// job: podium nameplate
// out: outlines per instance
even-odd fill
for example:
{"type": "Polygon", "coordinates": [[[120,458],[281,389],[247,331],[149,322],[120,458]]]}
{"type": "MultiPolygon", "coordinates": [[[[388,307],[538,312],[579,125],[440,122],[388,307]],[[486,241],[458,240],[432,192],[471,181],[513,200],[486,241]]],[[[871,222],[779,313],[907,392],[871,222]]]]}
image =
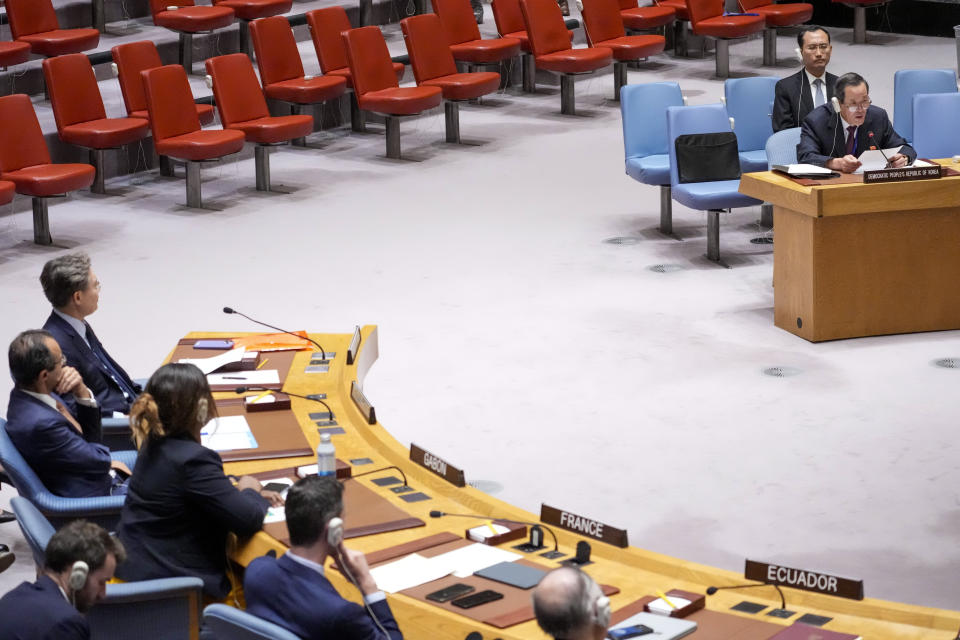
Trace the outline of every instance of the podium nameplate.
{"type": "Polygon", "coordinates": [[[374,408],[371,403],[367,400],[360,387],[357,381],[353,381],[351,387],[350,395],[357,407],[363,414],[369,424],[376,424],[377,421],[374,408]]]}
{"type": "Polygon", "coordinates": [[[542,522],[559,527],[578,534],[616,546],[622,548],[629,546],[628,542],[627,531],[578,515],[574,514],[542,504],[540,518],[542,522]]]}
{"type": "Polygon", "coordinates": [[[748,579],[770,584],[780,585],[855,600],[864,600],[863,580],[853,580],[818,572],[792,568],[777,565],[754,561],[747,559],[745,563],[744,577],[748,579]]]}
{"type": "Polygon", "coordinates": [[[933,166],[921,167],[888,168],[871,171],[864,171],[863,176],[863,180],[864,184],[868,184],[888,182],[921,180],[938,179],[942,177],[942,168],[939,164],[933,166]]]}
{"type": "Polygon", "coordinates": [[[425,468],[435,474],[443,478],[455,486],[460,487],[466,486],[464,471],[450,464],[444,460],[423,449],[416,445],[411,443],[410,448],[410,460],[425,468]]]}

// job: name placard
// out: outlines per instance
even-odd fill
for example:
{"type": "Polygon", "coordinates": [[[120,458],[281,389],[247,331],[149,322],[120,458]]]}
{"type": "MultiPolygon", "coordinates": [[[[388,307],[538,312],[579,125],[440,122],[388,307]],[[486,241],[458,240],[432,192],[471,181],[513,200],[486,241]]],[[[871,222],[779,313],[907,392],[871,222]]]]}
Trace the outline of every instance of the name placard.
{"type": "Polygon", "coordinates": [[[562,528],[584,536],[622,548],[629,546],[628,541],[627,531],[602,523],[598,521],[542,504],[540,518],[542,522],[562,528]]]}
{"type": "Polygon", "coordinates": [[[899,181],[924,180],[941,178],[942,173],[940,164],[928,167],[916,167],[888,168],[871,171],[864,171],[863,178],[865,184],[899,181]]]}
{"type": "Polygon", "coordinates": [[[863,580],[853,580],[823,573],[748,560],[745,563],[744,575],[748,579],[771,584],[775,584],[844,598],[858,600],[864,599],[863,580]]]}
{"type": "Polygon", "coordinates": [[[374,408],[371,403],[367,400],[360,387],[357,381],[352,381],[350,396],[358,408],[363,414],[367,420],[368,424],[376,424],[377,421],[374,408]]]}
{"type": "Polygon", "coordinates": [[[450,464],[441,458],[425,450],[414,444],[410,444],[410,459],[414,462],[443,478],[452,484],[458,487],[462,487],[466,486],[464,471],[450,464]]]}
{"type": "Polygon", "coordinates": [[[350,343],[347,350],[347,365],[351,365],[354,364],[361,340],[361,330],[359,325],[357,325],[350,343]]]}

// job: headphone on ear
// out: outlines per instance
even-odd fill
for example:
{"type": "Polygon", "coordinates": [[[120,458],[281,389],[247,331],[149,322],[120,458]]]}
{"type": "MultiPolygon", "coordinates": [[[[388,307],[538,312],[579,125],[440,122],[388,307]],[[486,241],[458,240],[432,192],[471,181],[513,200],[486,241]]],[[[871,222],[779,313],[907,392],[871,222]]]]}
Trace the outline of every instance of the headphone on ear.
{"type": "Polygon", "coordinates": [[[343,523],[342,519],[338,517],[334,517],[327,523],[327,534],[326,539],[329,546],[334,549],[338,548],[342,542],[343,538],[343,523]]]}
{"type": "Polygon", "coordinates": [[[68,585],[71,591],[79,591],[85,586],[89,573],[89,567],[87,563],[81,560],[77,560],[72,566],[68,581],[68,585]]]}
{"type": "Polygon", "coordinates": [[[798,59],[802,64],[803,62],[803,58],[801,48],[797,47],[793,49],[798,59]]]}
{"type": "Polygon", "coordinates": [[[209,408],[209,404],[207,398],[200,398],[197,403],[197,411],[196,413],[198,421],[201,425],[205,425],[207,421],[209,408]]]}
{"type": "Polygon", "coordinates": [[[594,609],[594,620],[597,626],[605,628],[609,627],[611,616],[611,608],[610,599],[607,597],[602,595],[595,600],[594,609]]]}

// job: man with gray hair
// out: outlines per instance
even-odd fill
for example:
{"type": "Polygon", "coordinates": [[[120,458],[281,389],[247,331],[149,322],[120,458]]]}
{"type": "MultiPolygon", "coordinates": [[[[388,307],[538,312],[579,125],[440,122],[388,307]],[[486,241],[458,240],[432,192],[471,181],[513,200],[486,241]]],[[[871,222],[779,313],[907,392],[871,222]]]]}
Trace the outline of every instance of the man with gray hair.
{"type": "Polygon", "coordinates": [[[92,390],[103,415],[109,417],[116,413],[126,414],[141,389],[106,351],[85,318],[97,310],[101,285],[92,269],[89,256],[81,251],[52,259],[44,265],[40,278],[43,290],[53,309],[43,328],[50,332],[62,349],[68,365],[79,372],[85,385],[92,390]]]}
{"type": "Polygon", "coordinates": [[[549,572],[542,580],[532,593],[533,605],[536,619],[542,630],[558,640],[601,640],[605,638],[610,621],[610,603],[598,584],[584,572],[576,568],[562,567],[549,572]]]}

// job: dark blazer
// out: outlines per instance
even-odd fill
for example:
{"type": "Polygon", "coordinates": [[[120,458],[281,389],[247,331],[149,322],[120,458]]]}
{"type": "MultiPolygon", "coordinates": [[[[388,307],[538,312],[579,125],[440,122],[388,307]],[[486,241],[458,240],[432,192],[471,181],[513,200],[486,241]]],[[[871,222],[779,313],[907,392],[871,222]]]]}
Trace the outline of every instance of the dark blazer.
{"type": "MultiPolygon", "coordinates": [[[[844,157],[848,124],[835,112],[829,103],[812,111],[802,123],[801,140],[798,146],[798,162],[824,166],[830,158],[844,157]]],[[[853,155],[857,157],[872,145],[881,149],[901,147],[900,152],[907,156],[912,163],[916,158],[916,151],[894,130],[885,110],[875,106],[870,106],[863,123],[857,130],[857,142],[853,155]],[[869,132],[874,132],[874,142],[870,142],[869,132]]]]}
{"type": "Polygon", "coordinates": [[[205,594],[221,600],[230,592],[230,584],[226,574],[226,552],[228,532],[247,537],[260,530],[269,505],[267,500],[252,490],[238,491],[224,473],[220,455],[186,436],[151,439],[140,450],[123,509],[118,534],[129,556],[116,572],[121,579],[129,581],[182,576],[194,576],[203,579],[205,594]]]}
{"type": "Polygon", "coordinates": [[[58,585],[49,577],[43,574],[35,583],[24,582],[7,593],[0,601],[0,640],[86,640],[92,636],[87,620],[66,600],[58,585]]]}
{"type": "MultiPolygon", "coordinates": [[[[382,640],[383,636],[364,607],[341,597],[326,577],[311,569],[285,556],[278,558],[267,556],[254,559],[247,568],[244,581],[244,592],[247,604],[247,612],[285,628],[304,640],[382,640]]],[[[369,606],[388,633],[390,640],[402,640],[402,635],[387,602],[383,600],[369,606]]]]}
{"type": "MultiPolygon", "coordinates": [[[[110,474],[111,456],[109,448],[101,444],[101,418],[99,409],[76,404],[72,413],[83,429],[83,436],[58,411],[16,388],[11,391],[7,412],[7,432],[18,450],[49,491],[56,495],[68,497],[110,496],[112,481],[110,474]]],[[[53,394],[54,399],[65,403],[63,399],[53,394]]]]}
{"type": "MultiPolygon", "coordinates": [[[[93,392],[103,414],[109,416],[115,411],[127,413],[134,398],[127,399],[107,368],[94,353],[84,340],[68,323],[52,311],[43,327],[53,335],[67,360],[68,365],[77,369],[81,376],[85,385],[93,392]]],[[[136,385],[125,371],[105,350],[95,334],[91,331],[91,346],[96,345],[106,357],[122,379],[137,393],[142,390],[136,385]]]]}
{"type": "MultiPolygon", "coordinates": [[[[785,129],[799,127],[813,108],[813,89],[803,68],[797,73],[786,77],[777,82],[775,89],[775,97],[772,115],[772,125],[775,132],[785,129]]],[[[826,104],[830,104],[830,100],[834,95],[834,88],[838,76],[826,72],[824,76],[826,98],[826,104]]]]}

